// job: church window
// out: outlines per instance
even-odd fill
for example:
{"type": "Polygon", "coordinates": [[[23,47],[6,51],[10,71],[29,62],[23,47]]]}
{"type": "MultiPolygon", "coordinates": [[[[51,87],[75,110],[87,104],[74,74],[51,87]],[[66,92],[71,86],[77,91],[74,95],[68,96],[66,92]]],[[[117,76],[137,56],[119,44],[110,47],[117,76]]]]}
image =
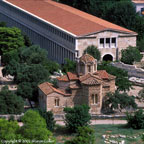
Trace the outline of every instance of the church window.
{"type": "Polygon", "coordinates": [[[91,67],[92,66],[88,65],[88,72],[91,72],[91,67]]]}
{"type": "Polygon", "coordinates": [[[56,98],[55,101],[55,106],[59,106],[59,98],[56,98]]]}
{"type": "Polygon", "coordinates": [[[98,102],[98,95],[96,94],[92,94],[92,104],[97,104],[98,102]]]}
{"type": "Polygon", "coordinates": [[[96,64],[94,64],[94,69],[96,72],[96,64]]]}

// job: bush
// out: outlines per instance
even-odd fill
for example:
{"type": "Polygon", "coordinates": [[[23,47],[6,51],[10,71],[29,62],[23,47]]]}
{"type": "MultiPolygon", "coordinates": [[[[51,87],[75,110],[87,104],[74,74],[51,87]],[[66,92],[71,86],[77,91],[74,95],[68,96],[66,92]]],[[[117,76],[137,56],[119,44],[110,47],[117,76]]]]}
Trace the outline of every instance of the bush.
{"type": "Polygon", "coordinates": [[[65,62],[66,62],[62,67],[62,71],[66,73],[67,72],[75,72],[76,68],[76,62],[72,61],[67,58],[65,58],[65,62]]]}
{"type": "Polygon", "coordinates": [[[86,126],[82,127],[79,127],[77,131],[77,134],[75,138],[69,141],[66,141],[65,144],[94,144],[95,142],[94,130],[86,126]]]}
{"type": "Polygon", "coordinates": [[[113,66],[107,62],[102,62],[102,63],[98,65],[98,70],[105,70],[110,74],[116,76],[116,85],[118,90],[123,91],[127,91],[127,90],[129,91],[132,86],[132,85],[128,78],[128,72],[124,70],[113,66]]]}
{"type": "Polygon", "coordinates": [[[80,106],[76,106],[72,108],[65,108],[64,111],[66,113],[65,118],[65,123],[67,128],[72,132],[77,132],[75,131],[79,128],[77,127],[86,126],[89,124],[91,117],[89,113],[89,109],[91,109],[86,105],[78,105],[80,106]]]}
{"type": "Polygon", "coordinates": [[[46,111],[39,110],[41,116],[46,120],[47,128],[51,131],[53,131],[55,126],[55,123],[53,113],[50,111],[46,112],[46,111]]]}
{"type": "Polygon", "coordinates": [[[127,49],[122,50],[122,55],[121,60],[123,63],[132,65],[134,61],[135,62],[139,62],[142,58],[142,54],[141,56],[139,49],[136,47],[129,46],[127,49]]]}
{"type": "Polygon", "coordinates": [[[137,46],[140,52],[144,52],[144,38],[142,39],[137,42],[137,46]]]}
{"type": "Polygon", "coordinates": [[[142,139],[144,142],[144,132],[142,135],[142,139]]]}
{"type": "Polygon", "coordinates": [[[86,50],[85,49],[84,53],[87,53],[91,55],[96,59],[99,61],[101,58],[101,54],[97,47],[96,47],[93,45],[89,46],[88,46],[86,50]]]}
{"type": "Polygon", "coordinates": [[[128,94],[126,93],[121,93],[118,91],[114,92],[116,93],[107,93],[107,95],[105,97],[103,104],[104,109],[107,111],[114,112],[112,111],[117,110],[121,111],[123,109],[132,107],[133,108],[137,108],[137,104],[135,102],[135,97],[133,96],[128,96],[128,94]]]}
{"type": "Polygon", "coordinates": [[[126,117],[128,124],[128,126],[133,128],[136,129],[144,129],[144,111],[141,109],[137,111],[133,114],[135,115],[129,114],[127,112],[127,117],[126,117]]]}
{"type": "Polygon", "coordinates": [[[37,111],[29,110],[28,110],[21,119],[24,125],[22,126],[20,131],[22,135],[25,139],[32,140],[44,140],[49,141],[48,144],[55,144],[55,140],[52,133],[46,128],[46,122],[44,118],[40,116],[40,115],[37,111]]]}
{"type": "Polygon", "coordinates": [[[19,96],[18,96],[13,92],[9,90],[7,86],[5,86],[5,88],[4,86],[0,92],[0,114],[21,114],[24,110],[24,103],[23,99],[19,96]]]}

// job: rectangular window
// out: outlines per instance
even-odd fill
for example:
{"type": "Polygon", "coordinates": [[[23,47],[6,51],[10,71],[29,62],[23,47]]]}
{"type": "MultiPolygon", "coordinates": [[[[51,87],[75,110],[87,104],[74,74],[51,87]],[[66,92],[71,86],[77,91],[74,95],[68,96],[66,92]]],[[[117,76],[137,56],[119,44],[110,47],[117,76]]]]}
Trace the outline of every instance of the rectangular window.
{"type": "Polygon", "coordinates": [[[96,64],[94,64],[94,71],[96,71],[96,64]]]}
{"type": "Polygon", "coordinates": [[[96,94],[92,94],[92,104],[97,104],[98,102],[98,95],[96,94]]]}
{"type": "Polygon", "coordinates": [[[103,48],[104,48],[104,38],[100,38],[100,47],[103,48]]]}
{"type": "Polygon", "coordinates": [[[91,66],[90,65],[86,66],[88,67],[88,72],[91,72],[91,66]]]}
{"type": "Polygon", "coordinates": [[[115,49],[116,45],[116,38],[112,38],[111,41],[111,47],[114,47],[115,49]]]}
{"type": "Polygon", "coordinates": [[[59,99],[57,97],[55,100],[55,106],[59,106],[59,99]]]}
{"type": "Polygon", "coordinates": [[[106,48],[110,48],[110,38],[106,38],[106,48]]]}

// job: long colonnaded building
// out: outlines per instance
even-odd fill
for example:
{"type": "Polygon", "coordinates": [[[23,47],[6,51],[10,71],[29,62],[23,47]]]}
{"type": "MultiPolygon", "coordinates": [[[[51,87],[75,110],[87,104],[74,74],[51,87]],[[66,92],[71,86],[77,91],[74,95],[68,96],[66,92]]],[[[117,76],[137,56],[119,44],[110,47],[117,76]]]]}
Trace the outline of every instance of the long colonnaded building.
{"type": "Polygon", "coordinates": [[[32,42],[47,50],[49,59],[56,61],[59,63],[64,63],[64,59],[67,58],[73,60],[82,56],[84,51],[88,46],[93,45],[97,46],[100,51],[101,51],[101,55],[102,59],[109,60],[118,60],[121,55],[121,50],[126,48],[129,46],[136,46],[136,39],[137,33],[109,22],[96,17],[76,9],[66,5],[50,0],[0,0],[0,21],[5,21],[8,26],[15,26],[19,28],[26,34],[29,36],[32,42]]]}

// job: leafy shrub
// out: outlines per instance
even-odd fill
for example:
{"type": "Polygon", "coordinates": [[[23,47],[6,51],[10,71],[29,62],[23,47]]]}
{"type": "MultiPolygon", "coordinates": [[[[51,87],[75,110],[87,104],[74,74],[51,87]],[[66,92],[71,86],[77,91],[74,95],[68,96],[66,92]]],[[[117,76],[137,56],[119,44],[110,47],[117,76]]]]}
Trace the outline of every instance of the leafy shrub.
{"type": "Polygon", "coordinates": [[[9,90],[7,86],[5,86],[5,88],[4,86],[0,92],[0,114],[21,114],[24,110],[24,103],[23,99],[19,96],[18,96],[13,92],[9,90]]]}
{"type": "Polygon", "coordinates": [[[123,63],[132,65],[134,61],[135,62],[139,62],[142,58],[142,54],[141,56],[139,49],[136,47],[129,46],[127,49],[122,50],[122,55],[121,60],[123,63]]]}
{"type": "Polygon", "coordinates": [[[77,131],[77,134],[75,138],[69,141],[66,141],[65,144],[94,144],[95,142],[94,130],[86,126],[82,127],[79,127],[77,131]]]}
{"type": "Polygon", "coordinates": [[[46,120],[47,128],[51,131],[53,131],[55,126],[55,123],[53,113],[50,111],[46,112],[46,111],[39,110],[41,116],[46,120]]]}
{"type": "Polygon", "coordinates": [[[144,132],[142,135],[142,139],[144,142],[144,132]]]}
{"type": "Polygon", "coordinates": [[[62,67],[62,71],[66,73],[67,72],[75,72],[76,68],[76,62],[72,61],[67,58],[65,58],[65,62],[66,62],[62,67]]]}
{"type": "Polygon", "coordinates": [[[101,54],[97,47],[96,47],[93,45],[89,46],[88,46],[86,50],[85,49],[84,53],[87,53],[91,55],[96,59],[99,61],[101,58],[101,54]]]}
{"type": "Polygon", "coordinates": [[[132,86],[132,85],[128,78],[128,72],[122,69],[112,66],[110,63],[106,62],[102,62],[102,63],[98,65],[98,70],[105,70],[110,74],[116,76],[116,85],[118,90],[123,91],[127,91],[127,90],[129,91],[132,86]]]}
{"type": "Polygon", "coordinates": [[[135,129],[144,129],[144,111],[141,109],[137,111],[133,114],[135,115],[129,114],[127,112],[127,118],[128,126],[131,127],[135,129]]]}
{"type": "Polygon", "coordinates": [[[87,126],[89,124],[91,117],[89,113],[89,109],[91,109],[86,105],[78,105],[80,106],[76,106],[72,108],[65,108],[64,111],[66,113],[65,118],[65,123],[67,128],[72,132],[76,132],[77,128],[81,126],[87,126]]]}
{"type": "Polygon", "coordinates": [[[123,109],[132,107],[133,108],[137,108],[137,104],[135,102],[135,97],[133,96],[128,96],[128,94],[126,93],[121,93],[118,91],[114,92],[116,93],[107,93],[103,102],[103,106],[106,111],[110,110],[109,111],[111,112],[115,110],[115,109],[121,111],[123,109]]]}
{"type": "Polygon", "coordinates": [[[144,38],[138,41],[137,42],[137,46],[140,52],[144,52],[144,38]]]}
{"type": "Polygon", "coordinates": [[[24,125],[22,126],[20,131],[22,135],[25,139],[32,140],[46,140],[51,142],[48,142],[48,144],[55,144],[55,140],[52,133],[48,130],[46,126],[46,122],[44,118],[40,116],[40,115],[37,111],[29,110],[28,110],[21,119],[24,125]]]}

